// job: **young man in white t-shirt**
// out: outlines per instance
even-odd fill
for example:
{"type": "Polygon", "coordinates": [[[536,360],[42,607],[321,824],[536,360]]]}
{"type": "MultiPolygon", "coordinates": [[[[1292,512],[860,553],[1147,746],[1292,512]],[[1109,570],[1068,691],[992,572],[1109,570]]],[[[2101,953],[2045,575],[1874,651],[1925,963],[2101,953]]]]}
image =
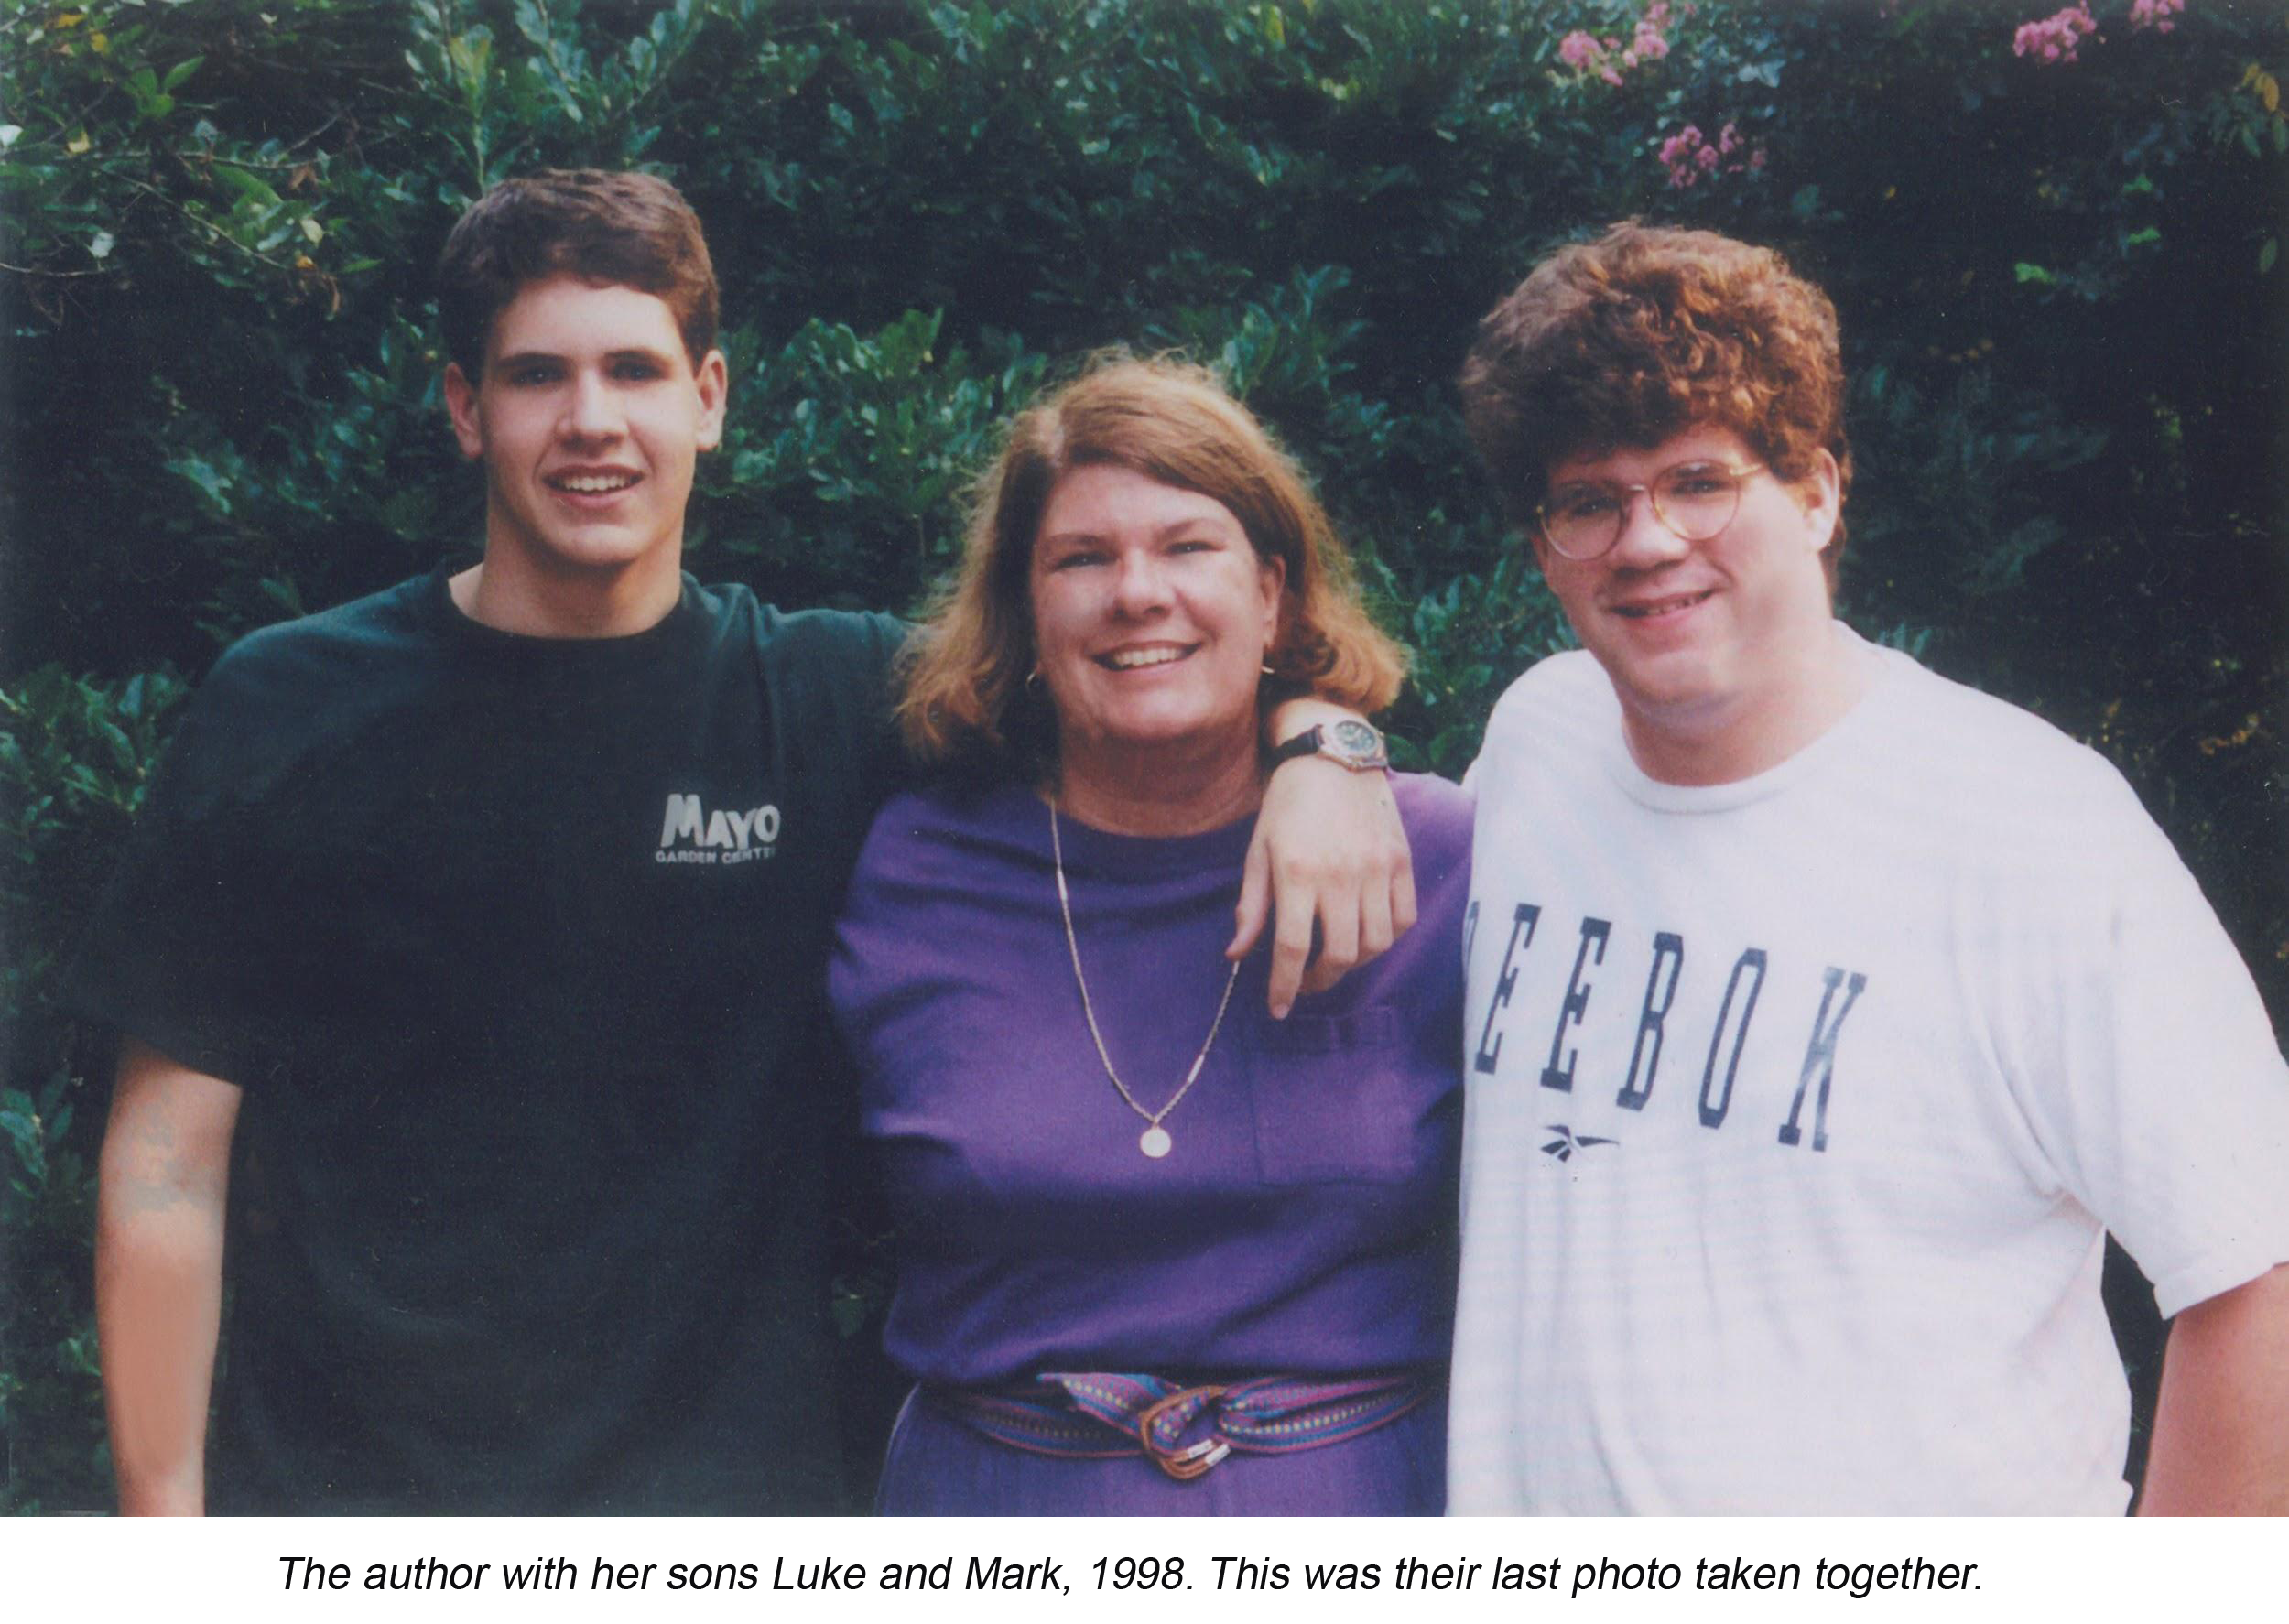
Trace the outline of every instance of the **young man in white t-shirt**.
{"type": "Polygon", "coordinates": [[[2105,1233],[2122,1240],[2175,1317],[2143,1499],[2147,1510],[2289,1510],[2289,1074],[2250,978],[2190,877],[2115,770],[2041,721],[1860,640],[1833,617],[1830,600],[1850,467],[1834,309],[1775,254],[1710,233],[1624,225],[1548,259],[1485,320],[1462,381],[1472,437],[1586,649],[1535,666],[1499,705],[1471,778],[1479,799],[1468,961],[1464,1255],[1452,1403],[1450,1509],[1463,1512],[2119,1512],[2129,1402],[2099,1290],[2105,1233]]]}

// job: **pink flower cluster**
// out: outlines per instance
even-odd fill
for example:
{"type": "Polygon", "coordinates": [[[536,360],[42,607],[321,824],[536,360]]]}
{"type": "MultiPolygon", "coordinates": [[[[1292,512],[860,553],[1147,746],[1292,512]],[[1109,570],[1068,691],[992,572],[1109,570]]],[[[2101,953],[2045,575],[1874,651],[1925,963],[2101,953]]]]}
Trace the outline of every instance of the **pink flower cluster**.
{"type": "Polygon", "coordinates": [[[1625,60],[1655,60],[1669,55],[1669,46],[1661,29],[1668,18],[1668,6],[1665,0],[1656,0],[1636,24],[1631,48],[1624,54],[1625,60]]]}
{"type": "Polygon", "coordinates": [[[1759,170],[1765,167],[1766,156],[1762,145],[1752,146],[1730,120],[1722,126],[1714,144],[1709,141],[1696,125],[1687,125],[1661,144],[1657,156],[1669,173],[1669,185],[1674,189],[1690,188],[1705,177],[1759,170]]]}
{"type": "Polygon", "coordinates": [[[2033,56],[2045,64],[2077,61],[2077,49],[2084,38],[2096,34],[2098,26],[2088,6],[2087,0],[2080,0],[2048,17],[2019,26],[2013,37],[2013,54],[2019,56],[2033,56]]]}
{"type": "Polygon", "coordinates": [[[1667,56],[1671,49],[1662,30],[1670,19],[1669,0],[1655,0],[1635,22],[1633,37],[1626,47],[1618,38],[1600,38],[1584,30],[1572,30],[1558,42],[1559,60],[1580,74],[1594,76],[1613,86],[1623,83],[1623,71],[1667,56]]]}
{"type": "Polygon", "coordinates": [[[2129,20],[2133,29],[2153,28],[2161,33],[2171,32],[2175,26],[2170,19],[2173,15],[2182,13],[2185,8],[2185,0],[2133,0],[2129,20]]]}

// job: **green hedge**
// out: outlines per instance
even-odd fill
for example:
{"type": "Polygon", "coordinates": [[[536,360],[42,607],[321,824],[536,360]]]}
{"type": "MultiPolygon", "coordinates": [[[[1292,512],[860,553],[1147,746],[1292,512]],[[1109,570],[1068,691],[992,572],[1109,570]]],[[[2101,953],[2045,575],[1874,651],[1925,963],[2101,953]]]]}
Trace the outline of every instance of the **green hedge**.
{"type": "Polygon", "coordinates": [[[8,1444],[0,1505],[64,1510],[106,1501],[88,1309],[88,1173],[103,1115],[102,1058],[54,1015],[53,970],[107,863],[185,681],[244,630],[396,580],[477,535],[481,493],[442,429],[428,266],[458,210],[493,179],[539,164],[644,165],[674,178],[707,219],[724,287],[733,406],[724,449],[703,464],[690,536],[694,567],[787,602],[911,607],[952,555],[964,485],[1008,410],[1077,355],[1108,343],[1183,349],[1220,367],[1317,473],[1390,627],[1416,650],[1416,679],[1394,720],[1413,763],[1459,773],[1502,684],[1566,634],[1464,451],[1450,381],[1477,317],[1553,242],[1628,213],[1712,225],[1778,244],[1828,285],[1844,316],[1859,466],[1843,606],[1857,623],[2090,740],[2129,771],[2224,913],[2281,1022],[2289,1014],[2289,840],[2284,840],[2284,268],[2288,31],[2274,5],[2193,0],[2170,33],[2133,26],[2128,0],[2091,0],[2101,29],[2064,63],[2013,53],[2014,31],[2045,5],[1626,4],[1620,0],[1015,0],[992,6],[691,1],[656,8],[552,0],[93,0],[14,7],[0,26],[0,298],[5,298],[0,532],[5,976],[0,1405],[8,1444]]]}

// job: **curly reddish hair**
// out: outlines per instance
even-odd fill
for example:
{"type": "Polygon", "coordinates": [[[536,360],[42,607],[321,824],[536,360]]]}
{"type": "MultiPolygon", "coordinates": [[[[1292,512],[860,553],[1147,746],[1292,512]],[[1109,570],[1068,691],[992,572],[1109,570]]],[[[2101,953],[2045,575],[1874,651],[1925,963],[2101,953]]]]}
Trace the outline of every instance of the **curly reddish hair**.
{"type": "MultiPolygon", "coordinates": [[[[1549,470],[1573,456],[1654,446],[1692,427],[1730,429],[1787,485],[1808,479],[1823,449],[1837,461],[1840,492],[1849,492],[1852,464],[1843,420],[1845,384],[1835,309],[1823,291],[1793,272],[1778,253],[1710,232],[1622,222],[1551,254],[1484,319],[1459,380],[1467,428],[1513,523],[1527,532],[1537,526],[1549,470]]],[[[1840,518],[1822,558],[1832,590],[1845,532],[1840,518]]]]}
{"type": "Polygon", "coordinates": [[[1042,516],[1059,478],[1078,467],[1112,464],[1212,498],[1232,512],[1259,557],[1285,568],[1279,620],[1259,694],[1259,707],[1307,692],[1370,713],[1389,706],[1405,672],[1403,651],[1368,618],[1346,555],[1300,469],[1208,369],[1166,358],[1140,359],[1114,351],[1091,358],[1079,376],[1045,395],[1012,421],[1000,454],[978,481],[960,570],[912,643],[898,718],[908,745],[919,758],[971,775],[1034,777],[1055,771],[1056,717],[1025,682],[1036,661],[1030,591],[1031,558],[1042,516]]]}

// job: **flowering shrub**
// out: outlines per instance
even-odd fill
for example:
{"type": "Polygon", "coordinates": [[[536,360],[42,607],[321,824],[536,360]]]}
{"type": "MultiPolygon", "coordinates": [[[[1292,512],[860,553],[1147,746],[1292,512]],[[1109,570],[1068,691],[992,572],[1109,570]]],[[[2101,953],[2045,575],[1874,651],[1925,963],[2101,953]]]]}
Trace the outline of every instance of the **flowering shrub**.
{"type": "Polygon", "coordinates": [[[1578,70],[1593,70],[1607,54],[1607,47],[1587,31],[1574,30],[1562,39],[1559,49],[1560,60],[1578,70]]]}
{"type": "MultiPolygon", "coordinates": [[[[2098,38],[2098,25],[2086,0],[2081,0],[2048,17],[2022,24],[2013,34],[2013,55],[2034,58],[2040,64],[2077,62],[2079,46],[2087,39],[2098,38]]],[[[2184,12],[2186,0],[2133,0],[2127,17],[2132,31],[2172,32],[2175,26],[2172,18],[2184,12]]]]}
{"type": "Polygon", "coordinates": [[[2185,0],[2133,0],[2130,15],[2130,22],[2134,30],[2152,28],[2160,33],[2170,33],[2175,26],[2170,19],[2174,14],[2182,13],[2185,7],[2185,0]]]}
{"type": "Polygon", "coordinates": [[[1656,0],[1635,20],[1629,44],[1624,47],[1617,36],[1601,39],[1587,30],[1574,29],[1561,39],[1558,49],[1560,60],[1581,75],[1594,77],[1617,87],[1623,83],[1623,71],[1670,55],[1670,44],[1663,30],[1671,18],[1668,0],[1656,0]]]}
{"type": "Polygon", "coordinates": [[[1739,132],[1736,125],[1729,120],[1720,129],[1715,143],[1708,141],[1697,125],[1687,125],[1661,144],[1656,156],[1668,171],[1671,189],[1688,189],[1706,177],[1763,170],[1768,158],[1762,144],[1752,146],[1739,132]]]}
{"type": "MultiPolygon", "coordinates": [[[[2013,55],[2031,56],[2044,63],[2062,63],[2077,61],[2077,48],[2084,38],[2097,34],[2097,24],[2087,5],[2079,2],[2045,18],[2020,25],[2013,37],[2013,55]]],[[[2171,0],[2153,0],[2156,5],[2168,5],[2171,0]]],[[[2149,0],[2139,0],[2142,6],[2149,0]]]]}

